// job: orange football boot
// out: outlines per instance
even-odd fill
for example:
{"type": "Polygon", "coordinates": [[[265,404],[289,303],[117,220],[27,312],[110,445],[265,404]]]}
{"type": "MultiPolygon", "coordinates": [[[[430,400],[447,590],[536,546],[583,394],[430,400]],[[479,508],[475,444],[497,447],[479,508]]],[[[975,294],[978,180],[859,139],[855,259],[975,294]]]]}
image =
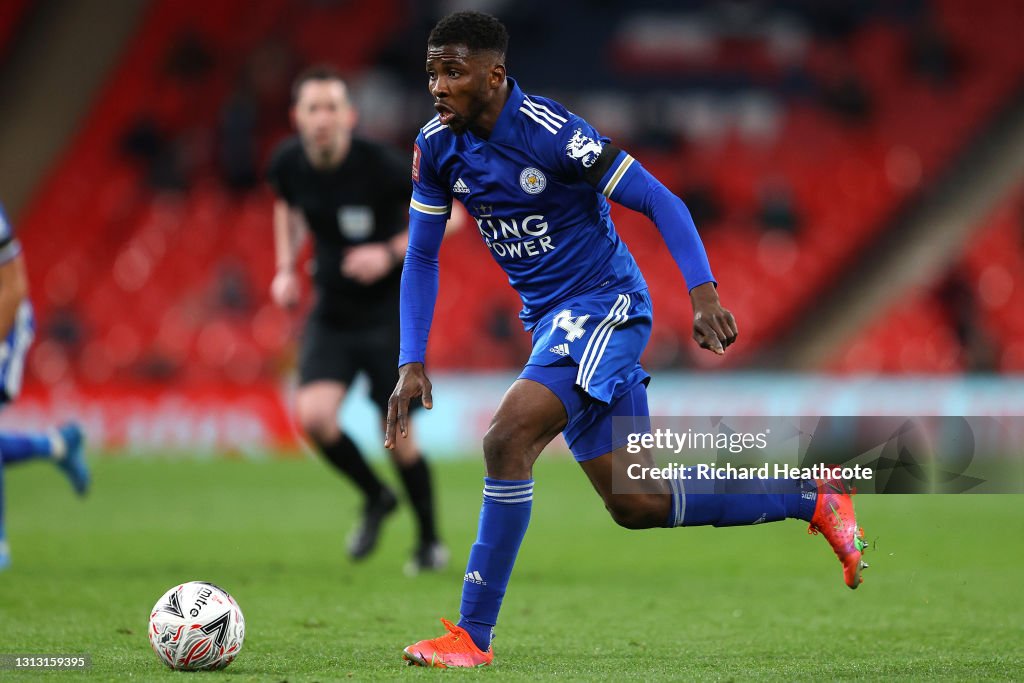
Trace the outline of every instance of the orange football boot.
{"type": "Polygon", "coordinates": [[[473,641],[468,632],[442,617],[441,622],[449,632],[438,638],[423,640],[404,648],[403,658],[410,665],[415,665],[438,668],[470,668],[490,665],[494,657],[491,647],[485,652],[480,650],[473,641]]]}
{"type": "Polygon", "coordinates": [[[839,468],[836,468],[830,476],[816,480],[817,490],[817,499],[814,513],[807,532],[816,535],[820,532],[829,543],[842,564],[845,583],[850,589],[856,589],[862,581],[861,570],[870,566],[861,558],[867,547],[863,530],[858,527],[852,500],[852,493],[847,493],[843,481],[836,476],[839,468]]]}

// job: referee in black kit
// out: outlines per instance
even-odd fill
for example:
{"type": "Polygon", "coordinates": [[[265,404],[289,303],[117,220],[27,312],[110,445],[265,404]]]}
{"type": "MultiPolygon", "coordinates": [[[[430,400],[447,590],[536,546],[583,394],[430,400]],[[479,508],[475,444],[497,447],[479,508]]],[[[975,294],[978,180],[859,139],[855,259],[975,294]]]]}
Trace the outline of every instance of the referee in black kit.
{"type": "MultiPolygon", "coordinates": [[[[395,494],[377,478],[354,442],[340,428],[338,411],[357,372],[367,374],[372,401],[381,409],[382,428],[390,395],[396,383],[399,348],[399,291],[402,262],[407,243],[407,213],[410,190],[410,162],[385,146],[352,136],[357,114],[349,102],[346,85],[337,71],[324,65],[304,70],[294,81],[292,118],[299,134],[282,141],[272,155],[267,177],[277,196],[273,218],[277,270],[270,291],[275,304],[289,308],[297,305],[301,291],[296,259],[304,232],[314,236],[315,268],[312,277],[318,295],[303,332],[295,412],[301,427],[329,462],[357,486],[365,498],[362,520],[349,539],[348,552],[355,561],[364,558],[376,548],[383,520],[398,506],[395,494]]],[[[437,535],[430,472],[414,438],[404,439],[390,452],[418,522],[419,538],[407,571],[438,570],[447,566],[448,552],[437,535]]]]}

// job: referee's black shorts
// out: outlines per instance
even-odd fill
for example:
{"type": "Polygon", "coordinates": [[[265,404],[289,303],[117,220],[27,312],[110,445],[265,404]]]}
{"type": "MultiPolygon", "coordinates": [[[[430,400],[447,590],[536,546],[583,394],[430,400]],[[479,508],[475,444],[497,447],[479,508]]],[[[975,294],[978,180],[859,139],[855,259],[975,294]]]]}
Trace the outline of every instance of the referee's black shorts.
{"type": "Polygon", "coordinates": [[[397,365],[399,354],[400,332],[397,325],[391,324],[360,329],[341,329],[313,313],[307,320],[301,341],[299,367],[299,381],[300,387],[319,380],[335,381],[350,386],[358,372],[365,373],[369,382],[370,399],[382,410],[382,417],[386,414],[388,401],[398,379],[397,365]]]}

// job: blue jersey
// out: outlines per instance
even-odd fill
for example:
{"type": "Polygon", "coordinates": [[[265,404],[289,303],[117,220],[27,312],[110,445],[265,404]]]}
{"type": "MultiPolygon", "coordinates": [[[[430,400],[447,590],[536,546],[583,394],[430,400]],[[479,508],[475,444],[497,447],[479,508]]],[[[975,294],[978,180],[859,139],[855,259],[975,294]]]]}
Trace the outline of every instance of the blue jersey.
{"type": "MultiPolygon", "coordinates": [[[[34,336],[34,319],[31,305],[27,299],[20,302],[12,328],[0,342],[0,405],[16,397],[20,391],[26,354],[34,336]]],[[[9,263],[19,255],[21,250],[10,223],[0,203],[0,268],[9,263]]]]}
{"type": "MultiPolygon", "coordinates": [[[[636,262],[614,229],[606,197],[615,187],[609,180],[602,195],[585,177],[608,141],[584,120],[550,99],[527,95],[509,77],[509,97],[487,141],[468,131],[456,136],[435,117],[419,133],[414,151],[411,213],[431,217],[449,215],[452,198],[459,200],[474,218],[483,241],[524,302],[520,316],[528,330],[561,303],[591,292],[635,292],[647,288],[636,262]]],[[[632,159],[623,155],[622,168],[611,176],[616,182],[632,159]]]]}

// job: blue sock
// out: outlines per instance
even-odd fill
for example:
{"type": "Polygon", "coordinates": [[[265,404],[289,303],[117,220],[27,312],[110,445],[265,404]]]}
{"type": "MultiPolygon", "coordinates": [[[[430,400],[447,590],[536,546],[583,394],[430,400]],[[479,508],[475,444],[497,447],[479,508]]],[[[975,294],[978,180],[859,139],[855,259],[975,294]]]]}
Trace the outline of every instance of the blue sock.
{"type": "Polygon", "coordinates": [[[479,520],[478,535],[469,556],[462,594],[460,627],[465,629],[483,652],[489,648],[493,630],[518,551],[529,524],[533,495],[533,480],[501,480],[485,478],[483,501],[479,520]]]}
{"type": "Polygon", "coordinates": [[[53,455],[53,448],[51,437],[46,434],[22,434],[1,432],[0,437],[0,457],[6,465],[36,458],[48,458],[53,455]]]}
{"type": "Polygon", "coordinates": [[[723,480],[697,479],[693,468],[687,468],[692,478],[684,480],[669,479],[672,496],[670,514],[665,527],[713,525],[717,527],[755,524],[793,518],[810,522],[816,503],[817,489],[814,480],[781,479],[723,480]]]}

